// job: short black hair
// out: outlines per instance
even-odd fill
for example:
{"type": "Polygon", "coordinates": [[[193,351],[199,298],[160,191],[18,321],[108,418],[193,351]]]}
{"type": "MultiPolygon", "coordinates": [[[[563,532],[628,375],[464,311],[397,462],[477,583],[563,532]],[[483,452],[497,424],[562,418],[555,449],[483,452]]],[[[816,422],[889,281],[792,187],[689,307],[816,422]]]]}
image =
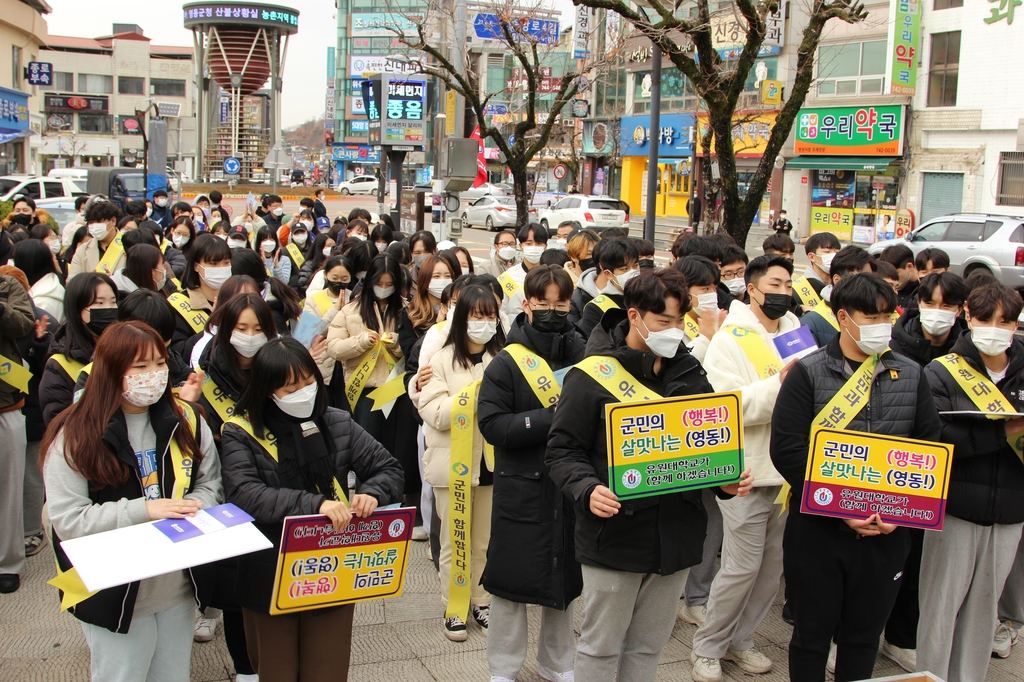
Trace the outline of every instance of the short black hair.
{"type": "Polygon", "coordinates": [[[212,203],[220,204],[222,202],[223,196],[220,191],[215,189],[209,192],[209,198],[212,203]]]}
{"type": "Polygon", "coordinates": [[[88,209],[86,215],[86,223],[96,223],[105,222],[111,219],[119,220],[123,215],[117,205],[110,201],[96,201],[88,209]]]}
{"type": "Polygon", "coordinates": [[[889,263],[898,269],[901,269],[914,264],[914,254],[910,247],[904,244],[898,244],[887,247],[883,251],[878,259],[889,263]]]}
{"type": "Polygon", "coordinates": [[[850,276],[842,278],[832,289],[830,301],[833,312],[837,313],[841,309],[872,315],[883,313],[891,313],[896,310],[897,302],[896,293],[891,285],[874,273],[857,273],[850,276]]]}
{"type": "Polygon", "coordinates": [[[841,243],[835,235],[829,232],[820,232],[810,236],[804,243],[806,254],[815,253],[818,249],[825,248],[840,250],[842,247],[841,243]]]}
{"type": "Polygon", "coordinates": [[[276,203],[284,203],[281,197],[277,195],[273,194],[268,194],[263,197],[262,204],[264,208],[269,207],[269,205],[276,203]]]}
{"type": "Polygon", "coordinates": [[[152,233],[148,231],[132,230],[125,233],[121,236],[123,246],[126,254],[134,247],[138,245],[149,245],[158,248],[158,243],[152,233]]]}
{"type": "Polygon", "coordinates": [[[1024,306],[1020,295],[1016,290],[997,282],[980,287],[971,292],[968,297],[966,303],[971,316],[983,322],[991,321],[997,312],[1001,309],[1004,322],[1017,321],[1024,306]]]}
{"type": "MultiPolygon", "coordinates": [[[[504,300],[504,290],[502,286],[494,276],[487,273],[483,273],[470,276],[466,286],[472,285],[487,288],[496,296],[498,300],[504,300]]],[[[461,277],[456,280],[456,284],[462,278],[461,277]]],[[[456,291],[461,289],[461,287],[456,287],[456,291]]]]}
{"type": "Polygon", "coordinates": [[[552,284],[558,285],[559,291],[559,300],[569,301],[573,293],[573,286],[571,278],[564,268],[554,265],[541,264],[530,269],[527,274],[523,286],[525,299],[536,298],[541,300],[545,299],[548,287],[552,284]]]}
{"type": "Polygon", "coordinates": [[[744,277],[746,283],[757,282],[771,267],[783,267],[791,276],[793,273],[793,264],[791,260],[782,256],[775,254],[767,254],[752,259],[747,265],[744,277]]]}
{"type": "Polygon", "coordinates": [[[516,235],[514,231],[507,229],[506,230],[502,230],[496,233],[494,237],[493,244],[496,245],[500,242],[499,241],[503,235],[511,235],[516,240],[516,235]]]}
{"type": "Polygon", "coordinates": [[[795,244],[789,236],[780,232],[768,236],[762,243],[762,249],[765,253],[772,251],[791,254],[795,254],[795,244]]]}
{"type": "Polygon", "coordinates": [[[723,267],[731,263],[742,262],[745,264],[749,263],[749,258],[744,250],[737,246],[728,246],[723,249],[722,259],[721,262],[723,267]]]}
{"type": "MultiPolygon", "coordinates": [[[[82,207],[88,202],[90,196],[80,196],[75,199],[74,204],[74,208],[76,212],[80,211],[82,207]]],[[[166,191],[163,195],[166,196],[166,191]]]]}
{"type": "Polygon", "coordinates": [[[569,261],[569,257],[566,251],[559,249],[548,249],[543,252],[538,264],[562,266],[569,261]]]}
{"type": "Polygon", "coordinates": [[[201,233],[195,240],[187,256],[185,267],[180,279],[184,289],[198,289],[200,285],[200,277],[194,266],[204,263],[214,263],[232,259],[232,249],[228,246],[226,241],[208,233],[201,233]]]}
{"type": "Polygon", "coordinates": [[[631,240],[636,245],[638,252],[640,258],[654,258],[656,250],[653,242],[649,240],[641,238],[631,238],[631,240]]]}
{"type": "Polygon", "coordinates": [[[717,285],[720,278],[720,270],[717,264],[708,258],[696,255],[679,258],[672,264],[671,268],[683,274],[688,287],[717,285]]]}
{"type": "Polygon", "coordinates": [[[677,243],[673,248],[673,254],[680,259],[690,256],[701,256],[716,262],[721,262],[723,250],[721,245],[717,241],[705,236],[696,236],[677,243]]]}
{"type": "Polygon", "coordinates": [[[189,215],[187,216],[192,216],[192,210],[191,206],[187,202],[179,201],[174,203],[171,207],[171,214],[172,216],[177,213],[184,213],[189,215]]]}
{"type": "Polygon", "coordinates": [[[28,205],[34,212],[37,209],[35,201],[30,197],[24,194],[18,194],[11,198],[12,207],[18,203],[24,203],[28,205]]]}
{"type": "Polygon", "coordinates": [[[431,254],[437,251],[437,243],[435,235],[430,230],[421,230],[412,234],[408,241],[410,251],[417,242],[422,242],[424,250],[431,254]]]}
{"type": "Polygon", "coordinates": [[[321,373],[309,352],[300,342],[289,336],[270,339],[256,354],[244,389],[235,406],[237,412],[247,416],[255,434],[263,438],[265,430],[265,407],[271,403],[271,395],[277,390],[302,376],[311,376],[316,380],[317,393],[310,419],[314,419],[325,413],[327,406],[327,393],[321,373]]]}
{"type": "Polygon", "coordinates": [[[634,308],[643,312],[664,313],[666,307],[665,300],[669,297],[679,300],[680,312],[685,313],[690,309],[687,281],[683,274],[677,270],[667,268],[659,270],[641,270],[639,274],[628,281],[624,289],[624,309],[634,308]]]}
{"type": "Polygon", "coordinates": [[[519,229],[517,240],[521,243],[529,239],[531,230],[533,234],[533,240],[540,243],[546,243],[549,238],[548,230],[541,224],[532,222],[519,229]]]}
{"type": "Polygon", "coordinates": [[[176,327],[178,316],[174,309],[163,294],[147,288],[140,288],[127,296],[118,304],[118,321],[125,321],[136,320],[144,322],[154,328],[165,342],[169,342],[173,337],[176,327]]]}
{"type": "Polygon", "coordinates": [[[970,293],[976,289],[989,284],[998,282],[998,279],[986,268],[977,268],[966,278],[965,282],[970,293]]]}
{"type": "Polygon", "coordinates": [[[137,200],[126,201],[125,213],[129,216],[137,217],[146,215],[147,207],[145,201],[137,200]]]}
{"type": "Polygon", "coordinates": [[[934,247],[929,247],[924,249],[915,256],[915,267],[919,270],[929,269],[927,263],[931,262],[933,267],[938,268],[944,268],[948,269],[950,266],[950,260],[948,254],[941,249],[934,247]]]}
{"type": "Polygon", "coordinates": [[[840,250],[835,256],[831,263],[830,272],[830,277],[843,276],[850,273],[861,272],[866,264],[871,264],[873,272],[874,270],[874,261],[867,251],[859,247],[852,245],[848,245],[840,250]]]}
{"type": "Polygon", "coordinates": [[[931,273],[921,279],[918,291],[918,302],[931,302],[936,288],[940,289],[944,304],[963,306],[970,292],[966,282],[961,276],[948,271],[940,273],[931,273]]]}
{"type": "Polygon", "coordinates": [[[620,228],[607,228],[600,232],[602,239],[623,238],[629,238],[629,227],[622,227],[620,228]]]}
{"type": "Polygon", "coordinates": [[[897,269],[891,264],[885,261],[875,259],[873,262],[873,266],[874,272],[884,279],[898,281],[899,277],[897,269]]]}
{"type": "Polygon", "coordinates": [[[717,243],[724,249],[730,246],[738,246],[738,244],[732,236],[726,232],[722,231],[719,231],[707,236],[708,238],[717,243]]]}
{"type": "Polygon", "coordinates": [[[639,261],[639,252],[635,244],[627,238],[603,238],[595,244],[591,256],[599,270],[607,270],[613,272],[618,268],[624,267],[631,263],[639,261]]]}

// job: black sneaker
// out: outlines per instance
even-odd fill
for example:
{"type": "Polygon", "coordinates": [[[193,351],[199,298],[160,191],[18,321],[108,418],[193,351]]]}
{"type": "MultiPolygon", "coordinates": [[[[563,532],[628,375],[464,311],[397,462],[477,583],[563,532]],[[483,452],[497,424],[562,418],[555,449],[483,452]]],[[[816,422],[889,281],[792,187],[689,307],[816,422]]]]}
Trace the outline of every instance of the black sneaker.
{"type": "Polygon", "coordinates": [[[0,574],[0,593],[12,593],[18,590],[20,586],[20,576],[17,574],[0,574]]]}
{"type": "Polygon", "coordinates": [[[445,635],[449,640],[457,642],[466,641],[468,636],[466,624],[458,616],[454,616],[444,621],[445,635]]]}
{"type": "Polygon", "coordinates": [[[788,600],[784,604],[782,611],[782,618],[787,624],[792,625],[794,624],[792,613],[788,600]]]}
{"type": "Polygon", "coordinates": [[[476,607],[472,607],[472,614],[475,620],[482,628],[487,629],[489,625],[489,604],[488,606],[476,607]]]}

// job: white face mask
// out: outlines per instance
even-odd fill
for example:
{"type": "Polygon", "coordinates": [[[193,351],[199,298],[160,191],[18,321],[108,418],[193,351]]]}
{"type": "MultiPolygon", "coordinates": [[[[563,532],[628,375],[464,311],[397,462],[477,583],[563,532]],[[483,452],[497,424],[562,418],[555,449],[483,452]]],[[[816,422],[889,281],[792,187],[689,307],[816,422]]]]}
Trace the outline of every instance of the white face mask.
{"type": "Polygon", "coordinates": [[[674,327],[664,330],[651,332],[647,327],[641,316],[639,320],[647,334],[644,340],[650,350],[656,355],[663,358],[671,358],[675,356],[678,351],[679,345],[685,337],[684,331],[678,327],[674,327]]]}
{"type": "Polygon", "coordinates": [[[386,242],[375,242],[375,246],[378,253],[383,253],[386,249],[388,245],[386,242]]]}
{"type": "Polygon", "coordinates": [[[315,382],[280,398],[275,395],[272,396],[274,402],[281,411],[290,416],[299,419],[306,419],[310,417],[313,411],[318,392],[318,384],[315,382]]]}
{"type": "Polygon", "coordinates": [[[627,283],[632,279],[640,274],[640,269],[634,269],[615,276],[615,279],[619,286],[623,291],[627,283]]]}
{"type": "Polygon", "coordinates": [[[230,238],[226,241],[230,249],[236,249],[245,248],[246,244],[245,239],[236,239],[230,238]]]}
{"type": "Polygon", "coordinates": [[[146,213],[146,218],[150,218],[152,214],[152,207],[148,207],[146,213]]]}
{"type": "Polygon", "coordinates": [[[548,248],[560,250],[565,251],[567,244],[567,240],[563,239],[553,239],[548,241],[548,248]]]}
{"type": "Polygon", "coordinates": [[[279,207],[273,209],[272,214],[277,217],[279,217],[284,214],[283,213],[283,208],[279,207]]]}
{"type": "Polygon", "coordinates": [[[533,264],[538,263],[545,249],[545,245],[539,245],[535,246],[523,246],[523,256],[525,260],[533,264]]]}
{"type": "Polygon", "coordinates": [[[307,230],[313,229],[312,228],[314,224],[312,221],[306,220],[302,220],[301,219],[300,224],[307,228],[307,230]]]}
{"type": "Polygon", "coordinates": [[[230,343],[241,356],[248,358],[252,358],[268,341],[267,336],[262,332],[252,336],[236,330],[231,333],[230,343]]]}
{"type": "Polygon", "coordinates": [[[292,235],[291,240],[297,245],[301,246],[307,243],[308,237],[308,233],[304,232],[300,232],[292,235]]]}
{"type": "Polygon", "coordinates": [[[361,241],[366,241],[367,237],[367,236],[364,235],[359,233],[355,233],[350,236],[352,236],[361,241]]]}
{"type": "Polygon", "coordinates": [[[201,278],[211,289],[219,290],[231,275],[231,266],[216,267],[200,265],[199,272],[201,278]]]}
{"type": "Polygon", "coordinates": [[[826,274],[830,273],[831,264],[835,257],[836,253],[829,253],[825,254],[820,254],[819,257],[821,261],[821,268],[826,274]]]}
{"type": "Polygon", "coordinates": [[[856,324],[852,319],[847,318],[850,323],[859,329],[860,338],[856,343],[860,350],[869,356],[879,354],[885,351],[888,347],[891,337],[892,323],[888,322],[861,326],[856,324]]]}
{"type": "Polygon", "coordinates": [[[173,234],[172,237],[172,241],[175,247],[179,249],[181,248],[190,241],[190,237],[187,235],[183,235],[173,234]]]}
{"type": "Polygon", "coordinates": [[[515,247],[510,246],[506,246],[500,248],[497,252],[499,257],[505,261],[510,261],[514,259],[517,255],[517,251],[515,247]]]}
{"type": "Polygon", "coordinates": [[[377,299],[380,300],[386,299],[392,296],[395,290],[394,286],[385,288],[376,286],[374,286],[373,289],[374,294],[377,299]]]}
{"type": "Polygon", "coordinates": [[[1005,353],[1012,344],[1014,336],[1014,331],[998,327],[982,326],[972,326],[971,331],[972,341],[981,353],[990,356],[997,356],[1005,353]]]}
{"type": "Polygon", "coordinates": [[[700,294],[696,295],[698,303],[697,308],[703,310],[715,310],[718,306],[718,302],[717,293],[711,292],[713,293],[700,294]]]}
{"type": "Polygon", "coordinates": [[[261,241],[261,247],[263,252],[267,254],[272,253],[275,247],[276,243],[272,240],[267,240],[261,241]]]}
{"type": "Polygon", "coordinates": [[[227,241],[228,237],[228,235],[223,233],[218,233],[216,236],[223,241],[227,241]]]}
{"type": "MultiPolygon", "coordinates": [[[[727,287],[733,296],[738,296],[745,290],[746,286],[745,280],[743,277],[733,278],[734,279],[723,280],[723,284],[727,287]]],[[[716,300],[716,306],[717,304],[717,298],[716,300]]]]}
{"type": "Polygon", "coordinates": [[[88,226],[88,232],[94,239],[101,240],[106,237],[110,229],[109,225],[106,223],[90,223],[88,226]]]}
{"type": "Polygon", "coordinates": [[[324,257],[330,257],[332,253],[334,247],[324,247],[322,251],[324,257]]]}
{"type": "Polygon", "coordinates": [[[446,278],[442,279],[432,279],[427,287],[430,294],[439,299],[440,299],[445,288],[452,283],[451,279],[446,278]]]}
{"type": "Polygon", "coordinates": [[[133,405],[140,407],[147,407],[156,403],[165,392],[169,373],[168,368],[145,373],[125,375],[124,382],[126,387],[122,394],[123,398],[133,405]]]}
{"type": "Polygon", "coordinates": [[[468,321],[467,326],[467,335],[472,342],[479,344],[486,344],[493,338],[496,333],[497,327],[497,321],[488,320],[482,321],[468,321]]]}
{"type": "Polygon", "coordinates": [[[155,205],[162,208],[162,207],[166,206],[167,202],[167,198],[159,198],[155,199],[155,205]]]}
{"type": "Polygon", "coordinates": [[[54,239],[46,243],[52,255],[53,254],[55,255],[60,252],[61,243],[58,239],[54,239]]]}
{"type": "Polygon", "coordinates": [[[940,336],[946,334],[952,327],[955,322],[957,312],[939,309],[925,308],[920,308],[920,321],[925,332],[934,336],[940,336]]]}

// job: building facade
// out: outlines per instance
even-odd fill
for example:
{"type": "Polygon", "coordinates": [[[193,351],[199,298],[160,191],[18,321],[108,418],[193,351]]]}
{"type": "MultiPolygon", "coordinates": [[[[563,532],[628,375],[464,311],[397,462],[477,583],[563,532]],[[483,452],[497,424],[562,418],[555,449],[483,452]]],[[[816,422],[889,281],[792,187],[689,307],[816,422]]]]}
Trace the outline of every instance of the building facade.
{"type": "Polygon", "coordinates": [[[27,83],[26,70],[29,63],[43,61],[39,58],[49,38],[44,15],[50,13],[51,9],[44,0],[0,0],[0,54],[10,56],[10,69],[0,71],[0,175],[15,174],[35,174],[40,172],[39,155],[43,119],[39,113],[38,103],[41,98],[41,87],[27,83]]]}

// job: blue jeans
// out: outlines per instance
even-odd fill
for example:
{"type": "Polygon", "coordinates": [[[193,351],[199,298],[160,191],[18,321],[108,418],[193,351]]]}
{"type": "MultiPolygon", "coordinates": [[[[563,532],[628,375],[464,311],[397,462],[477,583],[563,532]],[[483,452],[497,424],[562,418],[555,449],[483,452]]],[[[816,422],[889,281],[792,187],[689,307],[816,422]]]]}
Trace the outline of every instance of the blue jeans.
{"type": "Polygon", "coordinates": [[[147,616],[133,617],[128,634],[119,634],[88,623],[81,623],[91,654],[91,680],[95,682],[189,682],[191,653],[195,623],[195,602],[190,599],[174,607],[147,616]]]}

